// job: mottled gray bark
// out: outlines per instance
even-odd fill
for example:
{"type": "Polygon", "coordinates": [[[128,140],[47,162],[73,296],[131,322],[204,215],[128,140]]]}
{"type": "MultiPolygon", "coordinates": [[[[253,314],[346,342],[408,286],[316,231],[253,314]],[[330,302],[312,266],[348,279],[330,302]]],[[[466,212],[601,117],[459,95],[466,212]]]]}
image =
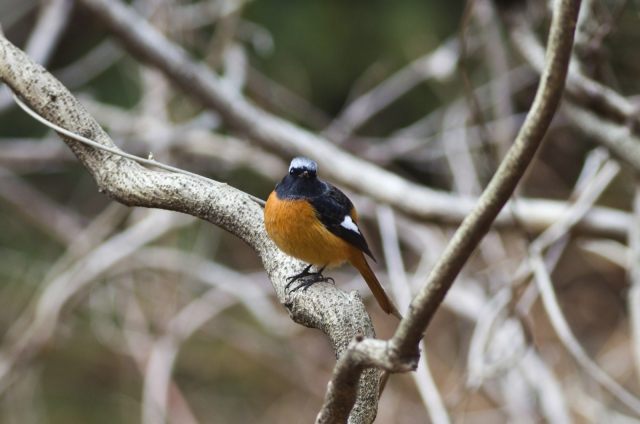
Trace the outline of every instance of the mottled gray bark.
{"type": "MultiPolygon", "coordinates": [[[[208,221],[238,236],[254,249],[261,258],[279,299],[295,322],[323,331],[330,339],[337,358],[343,353],[356,333],[375,338],[373,325],[357,292],[347,293],[330,284],[319,283],[305,291],[299,291],[291,295],[285,294],[286,277],[300,271],[304,265],[279,251],[267,235],[264,227],[262,208],[245,194],[227,185],[214,184],[203,179],[183,175],[148,169],[131,160],[88,146],[65,136],[60,136],[93,177],[99,190],[124,205],[165,209],[185,213],[208,221]]],[[[39,114],[56,125],[110,147],[116,147],[113,142],[70,92],[48,72],[0,35],[0,79],[15,91],[39,114]]],[[[359,384],[358,398],[349,422],[358,423],[369,423],[376,419],[379,375],[376,369],[365,373],[359,384]]],[[[34,356],[43,346],[24,346],[24,360],[34,356]]]]}

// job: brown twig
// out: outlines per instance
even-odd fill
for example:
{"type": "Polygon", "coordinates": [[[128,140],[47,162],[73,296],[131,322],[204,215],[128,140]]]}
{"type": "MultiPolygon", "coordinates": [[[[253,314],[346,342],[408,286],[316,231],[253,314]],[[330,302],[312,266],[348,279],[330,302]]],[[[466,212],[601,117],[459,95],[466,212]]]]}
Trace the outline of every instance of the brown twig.
{"type": "Polygon", "coordinates": [[[572,49],[576,21],[581,0],[564,0],[556,2],[550,33],[545,67],[532,108],[512,147],[471,213],[463,222],[413,301],[393,338],[387,342],[368,340],[355,340],[349,350],[339,361],[317,422],[344,422],[337,419],[329,420],[324,417],[340,417],[339,413],[347,408],[352,397],[343,392],[348,388],[352,388],[359,373],[355,371],[367,366],[377,366],[392,372],[416,367],[419,356],[418,344],[425,330],[457,275],[489,228],[501,209],[505,205],[535,154],[555,113],[562,95],[572,49]],[[341,392],[341,397],[336,396],[336,392],[341,392]],[[372,345],[377,345],[375,350],[372,345]]]}
{"type": "Polygon", "coordinates": [[[415,347],[449,287],[464,264],[488,229],[500,210],[506,203],[534,156],[554,115],[562,94],[573,42],[573,37],[580,0],[565,0],[557,2],[550,33],[545,69],[532,108],[511,149],[471,213],[463,222],[424,285],[412,303],[411,307],[391,342],[398,341],[396,348],[400,357],[416,357],[415,347]]]}
{"type": "MultiPolygon", "coordinates": [[[[281,152],[286,156],[301,155],[312,157],[323,170],[323,175],[370,197],[379,202],[388,204],[411,216],[458,225],[470,212],[477,199],[440,192],[411,182],[348,153],[322,138],[258,108],[214,74],[207,67],[192,60],[184,50],[169,41],[131,9],[117,1],[109,0],[80,0],[79,2],[93,12],[121,41],[126,49],[138,59],[158,67],[178,86],[221,114],[227,124],[242,131],[267,148],[281,152]]],[[[519,218],[528,230],[540,231],[549,226],[565,207],[559,202],[536,200],[519,200],[515,207],[519,218]]],[[[513,215],[505,211],[495,220],[498,226],[514,226],[513,215]]],[[[586,217],[580,226],[596,230],[596,211],[586,217]]],[[[611,222],[617,235],[627,234],[622,230],[624,223],[614,218],[611,222]]]]}
{"type": "MultiPolygon", "coordinates": [[[[599,109],[620,122],[638,122],[638,107],[612,89],[574,70],[572,65],[572,69],[567,78],[566,87],[566,93],[573,100],[584,106],[590,107],[596,104],[599,109]]],[[[536,71],[541,72],[544,64],[544,49],[524,16],[517,14],[507,19],[511,39],[518,51],[536,71]]]]}

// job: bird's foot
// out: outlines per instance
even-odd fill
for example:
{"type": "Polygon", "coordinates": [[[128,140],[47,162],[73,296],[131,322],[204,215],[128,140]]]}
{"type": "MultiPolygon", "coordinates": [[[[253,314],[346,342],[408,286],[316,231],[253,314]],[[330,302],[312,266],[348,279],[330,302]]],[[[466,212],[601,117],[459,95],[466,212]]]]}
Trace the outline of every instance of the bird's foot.
{"type": "Polygon", "coordinates": [[[308,271],[311,267],[311,264],[300,273],[295,275],[287,278],[287,280],[290,280],[285,287],[287,289],[295,282],[299,280],[299,284],[288,292],[292,293],[302,288],[304,292],[305,291],[314,284],[318,282],[325,282],[332,281],[335,285],[335,280],[330,277],[324,277],[322,274],[324,267],[317,272],[313,273],[308,271]]]}
{"type": "Polygon", "coordinates": [[[314,273],[310,273],[309,271],[312,265],[310,263],[303,271],[298,274],[288,277],[287,280],[289,281],[285,287],[285,289],[287,289],[296,281],[300,279],[305,279],[303,278],[312,275],[314,275],[314,273]]]}

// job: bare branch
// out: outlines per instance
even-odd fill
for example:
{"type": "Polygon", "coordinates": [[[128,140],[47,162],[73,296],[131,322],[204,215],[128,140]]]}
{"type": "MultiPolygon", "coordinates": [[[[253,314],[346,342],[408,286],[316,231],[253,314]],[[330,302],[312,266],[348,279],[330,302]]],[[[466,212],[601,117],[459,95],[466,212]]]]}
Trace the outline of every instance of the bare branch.
{"type": "Polygon", "coordinates": [[[636,136],[628,126],[622,124],[618,124],[608,119],[603,118],[589,110],[571,101],[567,101],[563,103],[563,110],[568,118],[574,123],[576,128],[583,132],[601,145],[607,147],[615,157],[632,166],[637,173],[640,173],[640,138],[636,136]]]}
{"type": "MultiPolygon", "coordinates": [[[[568,76],[566,86],[566,93],[574,100],[587,107],[594,105],[603,110],[619,121],[624,122],[638,119],[638,107],[610,88],[576,71],[577,66],[572,65],[571,70],[568,76]]],[[[507,18],[507,23],[510,27],[511,38],[519,52],[536,71],[542,72],[544,61],[544,49],[531,28],[525,17],[519,14],[515,14],[507,18]]]]}
{"type": "Polygon", "coordinates": [[[373,340],[354,339],[350,348],[340,359],[334,371],[334,375],[317,422],[344,422],[339,418],[329,421],[328,416],[341,417],[340,413],[354,396],[355,382],[364,366],[377,366],[392,372],[401,371],[407,367],[415,369],[420,355],[418,346],[425,330],[460,270],[488,230],[501,209],[506,203],[533,158],[554,115],[562,94],[572,49],[576,21],[580,6],[580,0],[563,0],[556,2],[550,33],[545,69],[531,110],[513,145],[472,212],[463,222],[413,301],[393,338],[386,343],[373,340]]]}
{"type": "Polygon", "coordinates": [[[628,279],[631,285],[628,296],[627,304],[629,309],[631,330],[631,336],[633,343],[632,349],[633,349],[636,370],[636,374],[640,376],[640,188],[636,185],[634,196],[633,208],[634,212],[634,222],[631,228],[629,238],[630,255],[622,255],[621,259],[627,259],[630,263],[630,268],[628,272],[628,279]]]}
{"type": "MultiPolygon", "coordinates": [[[[303,265],[279,251],[268,237],[264,229],[262,209],[245,195],[226,185],[215,185],[200,178],[149,170],[132,161],[80,143],[66,136],[61,136],[94,178],[100,190],[125,205],[167,209],[190,214],[215,224],[240,237],[260,255],[281,303],[287,308],[293,320],[307,326],[320,329],[328,334],[337,357],[342,354],[355,334],[364,334],[368,337],[375,337],[371,321],[357,293],[348,294],[330,284],[317,284],[306,292],[297,292],[292,295],[285,294],[286,277],[300,271],[303,265]]],[[[0,36],[0,78],[27,101],[31,107],[48,120],[68,130],[112,148],[117,149],[107,135],[65,88],[47,72],[5,39],[0,36]]],[[[358,409],[353,412],[354,422],[370,423],[374,418],[377,410],[378,372],[367,371],[366,376],[361,382],[358,398],[358,409]]],[[[43,343],[27,344],[21,348],[34,347],[29,350],[31,358],[43,343]]],[[[0,362],[0,374],[5,374],[10,364],[0,362]]],[[[45,325],[49,315],[44,315],[44,321],[45,325]]],[[[64,301],[55,308],[63,307],[64,301]]]]}
{"type": "Polygon", "coordinates": [[[415,364],[409,364],[396,361],[390,356],[388,343],[368,338],[362,335],[356,335],[348,348],[338,360],[333,373],[333,378],[329,383],[323,406],[316,420],[316,424],[346,423],[358,393],[358,383],[362,374],[371,373],[379,374],[378,368],[392,372],[408,372],[415,368],[415,364]]]}
{"type": "Polygon", "coordinates": [[[326,136],[337,143],[341,143],[350,136],[352,132],[361,126],[373,116],[420,83],[431,78],[439,80],[444,80],[452,76],[456,68],[458,52],[455,40],[449,40],[432,52],[415,60],[391,76],[373,89],[360,96],[348,105],[325,132],[326,136]]]}
{"type": "MultiPolygon", "coordinates": [[[[302,154],[311,157],[322,167],[324,175],[373,198],[379,202],[391,205],[411,216],[458,225],[469,214],[476,202],[474,198],[456,196],[418,185],[345,152],[325,139],[259,109],[210,71],[207,67],[192,60],[184,50],[169,41],[131,9],[115,0],[79,0],[82,4],[93,12],[120,38],[126,49],[139,59],[159,68],[178,86],[221,114],[226,123],[244,132],[267,148],[281,152],[286,156],[302,154]]],[[[519,200],[514,206],[519,220],[526,228],[538,232],[552,224],[565,206],[559,202],[540,200],[519,200]]],[[[581,222],[581,227],[592,231],[611,231],[623,237],[625,227],[619,216],[615,218],[593,211],[581,222]],[[610,224],[602,229],[604,219],[610,224]]],[[[516,224],[511,213],[504,211],[497,217],[496,226],[512,226],[516,224]]]]}
{"type": "Polygon", "coordinates": [[[233,304],[233,298],[220,292],[217,288],[212,288],[201,296],[193,300],[178,313],[174,317],[169,324],[166,333],[153,343],[145,371],[145,378],[143,392],[143,401],[142,424],[165,424],[167,416],[167,402],[171,380],[171,373],[181,344],[201,326],[227,307],[233,304]]]}
{"type": "Polygon", "coordinates": [[[575,338],[559,307],[550,277],[539,253],[532,252],[531,263],[544,305],[551,321],[558,336],[576,359],[589,373],[596,381],[608,390],[623,403],[636,412],[636,414],[640,414],[640,399],[634,396],[622,387],[591,360],[575,338]]]}
{"type": "Polygon", "coordinates": [[[64,244],[69,244],[77,237],[85,223],[85,219],[74,211],[70,210],[59,205],[25,182],[18,176],[4,168],[0,167],[0,196],[20,210],[22,214],[33,222],[40,228],[45,231],[64,244]]]}
{"type": "Polygon", "coordinates": [[[391,342],[396,354],[405,360],[417,357],[416,347],[424,331],[458,273],[477,245],[489,229],[491,224],[507,201],[530,163],[554,115],[562,94],[572,48],[576,20],[580,5],[580,0],[557,1],[550,32],[545,68],[532,108],[513,145],[498,170],[469,216],[464,220],[425,283],[414,299],[408,312],[391,342]]]}
{"type": "MultiPolygon", "coordinates": [[[[377,215],[390,279],[394,295],[401,311],[407,311],[413,295],[407,277],[401,255],[394,213],[388,205],[380,205],[377,209],[377,215]]],[[[430,371],[426,353],[426,348],[421,341],[420,346],[422,357],[416,372],[412,374],[433,424],[450,424],[450,420],[440,394],[430,371]]]]}
{"type": "Polygon", "coordinates": [[[0,354],[0,392],[4,391],[12,379],[15,365],[29,361],[54,337],[56,326],[64,307],[71,298],[114,264],[126,257],[138,247],[159,237],[168,231],[179,226],[187,224],[190,220],[183,216],[171,216],[165,212],[155,211],[155,213],[98,247],[76,264],[56,277],[47,285],[38,299],[33,319],[26,330],[22,329],[17,335],[17,341],[9,348],[5,348],[0,354]]]}
{"type": "Polygon", "coordinates": [[[65,67],[56,71],[55,75],[64,85],[70,89],[82,86],[101,73],[124,55],[124,52],[111,40],[106,40],[97,46],[81,58],[65,67]]]}
{"type": "MultiPolygon", "coordinates": [[[[48,62],[65,28],[72,9],[72,0],[47,0],[41,2],[41,4],[36,24],[26,44],[25,51],[37,62],[44,65],[48,62]]],[[[0,87],[0,111],[1,111],[12,104],[11,95],[5,87],[0,87]]]]}

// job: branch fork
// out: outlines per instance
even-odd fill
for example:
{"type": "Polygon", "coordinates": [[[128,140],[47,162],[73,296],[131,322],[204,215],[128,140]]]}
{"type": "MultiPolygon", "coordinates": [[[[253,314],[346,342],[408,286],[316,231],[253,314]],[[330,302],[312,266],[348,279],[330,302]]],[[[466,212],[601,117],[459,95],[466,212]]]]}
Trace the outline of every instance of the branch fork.
{"type": "MultiPolygon", "coordinates": [[[[532,159],[552,119],[562,94],[569,61],[580,0],[557,0],[547,50],[545,69],[534,104],[512,148],[484,193],[466,218],[415,298],[393,338],[388,341],[376,340],[372,323],[357,292],[346,293],[330,284],[317,284],[305,293],[285,293],[286,278],[303,268],[303,264],[281,253],[266,234],[261,207],[228,186],[217,185],[189,176],[151,171],[127,159],[80,144],[65,136],[61,136],[94,178],[99,188],[112,198],[126,205],[167,209],[189,214],[206,220],[240,237],[259,254],[280,301],[287,309],[295,322],[322,330],[330,339],[338,359],[317,423],[371,423],[376,418],[380,369],[390,372],[408,372],[416,369],[420,354],[418,346],[425,330],[459,272],[507,202],[532,159]]],[[[363,184],[379,185],[379,181],[388,181],[393,189],[384,191],[386,197],[373,197],[380,202],[403,206],[395,197],[409,198],[413,204],[402,207],[405,212],[425,218],[444,215],[447,197],[413,185],[344,153],[318,137],[304,132],[290,124],[274,119],[244,100],[238,91],[231,92],[203,65],[185,67],[175,64],[191,63],[186,54],[151,29],[120,2],[107,0],[80,0],[81,4],[93,11],[123,40],[134,54],[159,67],[187,91],[199,93],[204,104],[217,110],[230,124],[245,130],[249,136],[276,150],[291,152],[295,141],[297,150],[338,162],[334,172],[360,166],[369,177],[358,179],[363,184]]],[[[64,128],[108,146],[115,146],[108,136],[65,88],[47,72],[0,35],[0,79],[21,95],[39,114],[64,128]]],[[[39,350],[48,343],[46,339],[32,350],[39,350]]],[[[354,187],[364,192],[372,192],[368,187],[354,187]]]]}

